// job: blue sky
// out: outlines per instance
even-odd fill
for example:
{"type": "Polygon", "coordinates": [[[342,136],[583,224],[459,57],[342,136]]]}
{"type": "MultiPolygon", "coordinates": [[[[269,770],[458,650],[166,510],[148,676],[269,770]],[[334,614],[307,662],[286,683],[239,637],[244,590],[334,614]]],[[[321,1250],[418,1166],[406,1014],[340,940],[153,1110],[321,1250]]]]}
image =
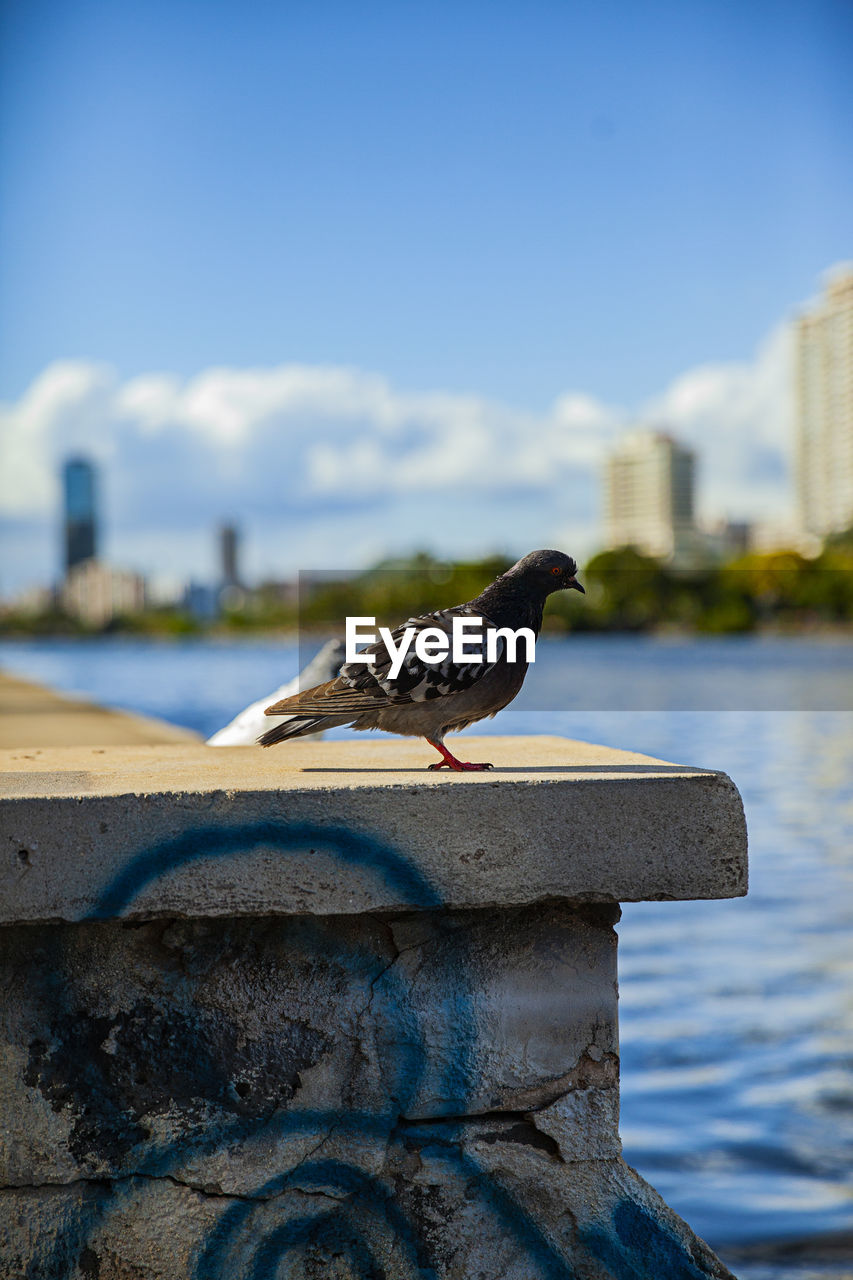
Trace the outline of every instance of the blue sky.
{"type": "MultiPolygon", "coordinates": [[[[103,2],[12,0],[3,6],[2,273],[0,277],[0,397],[13,414],[53,366],[98,369],[118,387],[153,373],[191,381],[211,370],[341,369],[385,379],[395,395],[476,396],[527,422],[535,438],[561,397],[584,395],[623,421],[665,401],[679,379],[707,366],[742,370],[797,305],[816,292],[823,270],[853,253],[853,5],[815,1],[646,3],[355,3],[103,2]]],[[[104,464],[121,458],[115,414],[78,401],[58,426],[42,427],[42,467],[67,448],[100,440],[104,464]]],[[[44,483],[30,515],[8,511],[16,556],[31,544],[32,576],[45,573],[48,534],[44,483]]],[[[506,477],[446,550],[499,542],[506,477]]],[[[229,485],[193,515],[193,530],[230,514],[250,525],[255,507],[249,482],[229,506],[229,485]]],[[[384,542],[400,517],[363,499],[356,541],[365,555],[384,542]],[[363,537],[374,515],[384,531],[363,537]]],[[[404,542],[428,545],[438,499],[426,493],[420,524],[405,497],[404,542]]],[[[576,523],[597,518],[581,463],[564,481],[576,523]]],[[[541,486],[504,540],[512,547],[536,533],[543,492],[541,486]]],[[[145,545],[144,518],[133,527],[115,516],[116,548],[126,557],[145,545]]],[[[257,526],[284,537],[294,495],[276,523],[271,509],[257,526]]],[[[559,532],[559,485],[541,534],[559,532]]],[[[331,526],[325,499],[304,493],[305,503],[331,526]]],[[[451,475],[439,494],[459,506],[451,475]]],[[[167,475],[166,432],[157,446],[167,475]]]]}

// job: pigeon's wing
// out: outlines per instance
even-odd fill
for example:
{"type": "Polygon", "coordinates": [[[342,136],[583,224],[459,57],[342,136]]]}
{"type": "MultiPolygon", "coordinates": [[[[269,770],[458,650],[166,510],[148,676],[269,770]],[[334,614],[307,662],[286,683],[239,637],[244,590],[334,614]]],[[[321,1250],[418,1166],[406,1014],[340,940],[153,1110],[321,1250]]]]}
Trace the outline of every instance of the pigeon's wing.
{"type": "MultiPolygon", "coordinates": [[[[486,633],[493,623],[469,604],[408,619],[391,633],[394,646],[398,647],[408,630],[413,632],[405,661],[396,676],[391,675],[393,657],[382,639],[361,652],[371,655],[371,661],[345,663],[337,679],[294,696],[267,708],[266,715],[294,712],[334,715],[351,713],[355,716],[387,706],[421,702],[464,691],[476,684],[496,664],[487,662],[486,633]],[[428,629],[438,629],[448,636],[450,643],[448,655],[439,662],[428,663],[419,658],[415,650],[417,633],[428,629]],[[462,662],[454,662],[452,654],[452,630],[454,617],[483,618],[483,626],[466,634],[465,650],[473,656],[462,662]]],[[[499,661],[503,651],[503,639],[499,637],[495,657],[499,661]]]]}
{"type": "MultiPolygon", "coordinates": [[[[420,702],[464,691],[479,681],[496,664],[487,662],[486,645],[486,630],[494,625],[481,613],[468,604],[408,619],[391,634],[396,646],[408,630],[414,631],[404,663],[395,678],[391,676],[392,657],[382,640],[366,651],[375,655],[371,664],[349,663],[342,668],[340,675],[356,684],[375,682],[385,693],[390,703],[420,702]],[[447,656],[440,661],[432,663],[425,662],[417,655],[415,647],[419,631],[437,630],[447,635],[450,645],[447,656]],[[461,662],[453,661],[453,623],[456,618],[482,618],[483,625],[479,630],[471,629],[466,634],[465,649],[473,657],[461,662]]],[[[499,639],[496,657],[502,653],[503,640],[499,639]]]]}

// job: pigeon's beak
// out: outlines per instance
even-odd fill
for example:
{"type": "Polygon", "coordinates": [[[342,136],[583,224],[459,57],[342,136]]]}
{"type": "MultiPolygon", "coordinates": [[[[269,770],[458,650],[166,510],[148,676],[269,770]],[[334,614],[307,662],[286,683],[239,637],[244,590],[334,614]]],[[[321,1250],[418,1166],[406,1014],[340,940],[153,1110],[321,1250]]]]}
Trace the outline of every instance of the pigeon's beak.
{"type": "Polygon", "coordinates": [[[573,588],[585,595],[585,588],[573,577],[566,583],[566,589],[573,588]]]}

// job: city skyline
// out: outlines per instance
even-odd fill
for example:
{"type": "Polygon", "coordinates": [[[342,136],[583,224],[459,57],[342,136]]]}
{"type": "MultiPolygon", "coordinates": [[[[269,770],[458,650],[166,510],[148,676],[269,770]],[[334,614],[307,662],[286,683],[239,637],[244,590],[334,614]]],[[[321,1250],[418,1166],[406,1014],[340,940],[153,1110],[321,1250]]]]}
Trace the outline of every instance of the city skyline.
{"type": "Polygon", "coordinates": [[[706,525],[721,517],[793,522],[790,326],[782,324],[770,335],[753,360],[690,370],[634,412],[568,392],[543,416],[475,396],[403,395],[380,377],[346,369],[210,370],[184,383],[161,374],[120,382],[113,371],[86,361],[54,364],[4,417],[2,472],[6,509],[3,596],[57,578],[56,519],[60,460],[73,452],[94,458],[103,478],[104,557],[157,579],[166,567],[179,578],[215,579],[216,550],[212,530],[224,520],[236,522],[244,532],[247,581],[279,577],[310,568],[357,568],[389,554],[424,548],[449,557],[514,551],[520,546],[552,542],[583,558],[604,544],[602,484],[606,455],[625,432],[640,422],[661,425],[699,453],[698,516],[706,525]]]}
{"type": "Polygon", "coordinates": [[[474,1],[360,9],[330,0],[315,6],[202,6],[194,0],[154,0],[147,8],[39,0],[3,9],[0,73],[3,90],[0,328],[0,593],[55,578],[56,471],[63,455],[83,450],[105,475],[104,556],[151,574],[166,563],[183,576],[214,576],[208,528],[231,519],[244,529],[247,579],[324,566],[348,568],[424,546],[447,558],[557,544],[583,559],[600,541],[600,467],[619,434],[634,422],[659,422],[700,452],[700,518],[791,522],[790,320],[819,288],[822,270],[850,255],[853,9],[824,0],[695,7],[664,0],[633,8],[613,0],[591,7],[540,0],[522,10],[474,1]]]}

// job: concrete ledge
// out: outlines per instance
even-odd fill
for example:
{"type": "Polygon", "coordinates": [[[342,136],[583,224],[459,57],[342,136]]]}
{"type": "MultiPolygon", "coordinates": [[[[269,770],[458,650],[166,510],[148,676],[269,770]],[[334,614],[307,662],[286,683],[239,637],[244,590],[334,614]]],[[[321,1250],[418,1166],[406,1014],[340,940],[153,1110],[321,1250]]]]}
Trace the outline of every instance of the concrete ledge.
{"type": "Polygon", "coordinates": [[[0,670],[0,749],[81,746],[151,745],[163,743],[200,743],[200,736],[192,731],[158,719],[101,706],[93,701],[68,696],[0,670]]]}
{"type": "Polygon", "coordinates": [[[570,740],[542,737],[465,739],[466,756],[494,761],[494,772],[464,775],[426,772],[430,749],[411,741],[297,742],[272,751],[194,746],[47,749],[0,752],[0,922],[77,921],[88,918],[297,914],[318,916],[418,909],[503,907],[560,899],[594,902],[735,897],[747,892],[746,831],[740,795],[727,775],[570,740]]]}

